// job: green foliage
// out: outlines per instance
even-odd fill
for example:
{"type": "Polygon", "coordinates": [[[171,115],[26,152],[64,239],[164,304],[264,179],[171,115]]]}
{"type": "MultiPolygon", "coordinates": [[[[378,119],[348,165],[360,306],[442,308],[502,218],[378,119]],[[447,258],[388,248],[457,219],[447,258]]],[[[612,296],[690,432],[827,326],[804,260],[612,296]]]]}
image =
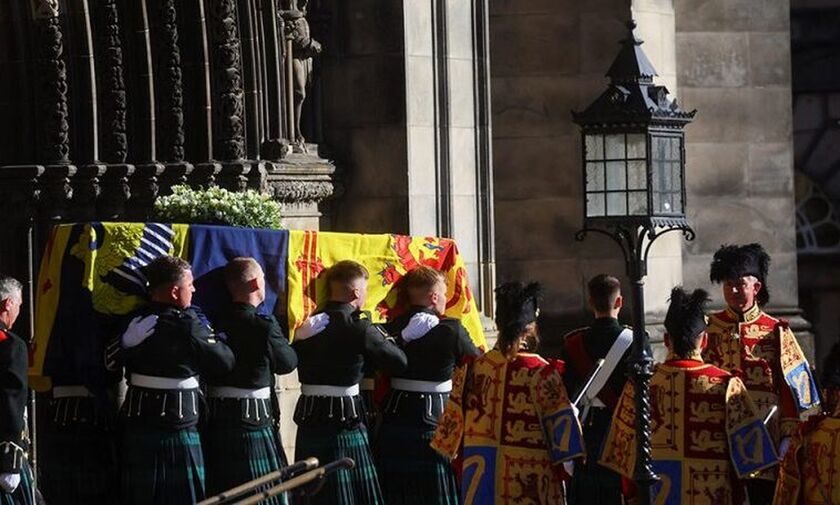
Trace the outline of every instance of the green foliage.
{"type": "Polygon", "coordinates": [[[173,194],[156,199],[153,211],[153,220],[160,222],[213,224],[252,228],[282,229],[280,205],[269,197],[252,190],[241,192],[233,192],[215,186],[205,189],[193,189],[183,184],[172,188],[173,194]]]}

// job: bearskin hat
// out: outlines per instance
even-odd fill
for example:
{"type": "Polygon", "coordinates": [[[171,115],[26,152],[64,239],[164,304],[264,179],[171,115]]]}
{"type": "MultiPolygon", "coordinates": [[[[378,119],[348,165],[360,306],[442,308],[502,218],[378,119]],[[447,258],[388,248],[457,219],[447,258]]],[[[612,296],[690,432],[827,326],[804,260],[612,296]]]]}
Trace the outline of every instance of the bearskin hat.
{"type": "Polygon", "coordinates": [[[663,324],[672,340],[684,338],[690,339],[705,330],[707,325],[705,313],[705,304],[710,300],[708,292],[702,289],[697,289],[688,294],[682,287],[674,287],[671,293],[670,304],[663,324]]]}
{"type": "Polygon", "coordinates": [[[721,283],[727,280],[736,279],[746,276],[754,276],[761,282],[762,287],[757,296],[757,302],[761,307],[769,301],[769,292],[766,280],[769,272],[770,257],[758,242],[746,245],[722,245],[714,255],[710,271],[710,281],[717,283],[721,283]]]}
{"type": "Polygon", "coordinates": [[[501,285],[495,289],[496,297],[496,304],[495,321],[500,332],[512,338],[524,331],[527,325],[537,320],[539,313],[539,302],[542,296],[542,286],[536,282],[527,284],[520,282],[510,282],[501,285]]]}

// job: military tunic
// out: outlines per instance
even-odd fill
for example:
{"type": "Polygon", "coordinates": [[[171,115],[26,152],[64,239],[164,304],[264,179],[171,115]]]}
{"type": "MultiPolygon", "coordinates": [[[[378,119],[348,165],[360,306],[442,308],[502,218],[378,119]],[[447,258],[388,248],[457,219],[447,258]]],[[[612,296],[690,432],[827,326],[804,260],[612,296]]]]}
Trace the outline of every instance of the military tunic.
{"type": "MultiPolygon", "coordinates": [[[[769,435],[741,380],[714,366],[692,359],[675,359],[656,366],[650,384],[652,468],[660,479],[652,488],[652,498],[655,503],[694,505],[726,505],[742,503],[744,495],[740,479],[745,479],[762,470],[777,464],[776,452],[769,435]]],[[[599,463],[623,475],[628,481],[633,477],[636,458],[636,417],[634,384],[628,383],[623,390],[599,463]]]]}
{"type": "Polygon", "coordinates": [[[352,457],[357,465],[339,478],[333,477],[326,479],[323,490],[310,499],[310,503],[339,504],[365,503],[375,505],[383,502],[378,477],[371,455],[366,426],[363,401],[358,393],[358,385],[363,376],[364,364],[368,362],[390,374],[400,373],[406,366],[406,357],[402,350],[387,337],[387,332],[370,323],[353,305],[337,302],[327,302],[321,311],[329,315],[331,321],[322,332],[305,340],[294,342],[293,346],[298,356],[298,374],[302,387],[302,394],[296,406],[294,418],[298,426],[295,460],[316,456],[322,464],[344,457],[352,457]],[[322,391],[311,394],[307,391],[322,391]]]}
{"type": "MultiPolygon", "coordinates": [[[[209,418],[202,435],[207,471],[207,494],[214,495],[274,471],[287,464],[276,428],[279,424],[279,411],[275,409],[274,395],[275,374],[288,374],[296,368],[298,359],[280,325],[274,317],[259,314],[255,306],[245,303],[231,303],[215,321],[219,335],[232,350],[236,360],[232,371],[222,375],[212,375],[207,378],[209,401],[209,418]]],[[[276,496],[265,503],[285,503],[284,499],[276,496]]]]}
{"type": "Polygon", "coordinates": [[[31,472],[28,462],[29,443],[26,434],[26,408],[28,396],[28,380],[27,376],[28,360],[27,344],[23,339],[9,330],[4,324],[0,321],[0,474],[7,473],[20,474],[20,484],[11,495],[0,489],[0,505],[33,505],[31,478],[31,472]]]}
{"type": "MultiPolygon", "coordinates": [[[[439,324],[420,338],[403,345],[408,361],[406,370],[392,376],[391,389],[384,404],[382,425],[375,444],[375,456],[385,501],[389,504],[440,504],[457,503],[459,494],[454,472],[448,459],[434,451],[429,445],[448,397],[454,367],[466,357],[477,357],[479,352],[458,319],[442,318],[439,324]]],[[[433,310],[415,306],[384,326],[390,335],[399,336],[413,315],[420,313],[436,315],[433,310]]]]}
{"type": "MultiPolygon", "coordinates": [[[[757,408],[758,415],[765,416],[775,404],[780,411],[768,422],[768,428],[778,449],[781,438],[792,436],[801,417],[819,410],[819,399],[810,369],[802,351],[787,323],[768,315],[756,305],[744,314],[739,314],[729,308],[709,316],[708,333],[708,344],[703,353],[704,360],[727,371],[734,372],[741,376],[757,408]]],[[[762,479],[775,479],[775,470],[762,473],[762,479]]]]}
{"type": "MultiPolygon", "coordinates": [[[[568,487],[569,503],[594,504],[615,504],[621,500],[621,477],[617,473],[602,466],[597,463],[619,397],[626,381],[626,361],[629,354],[629,348],[613,370],[597,397],[600,403],[591,407],[585,420],[582,420],[584,438],[587,451],[587,459],[576,466],[568,487]]],[[[572,331],[563,337],[562,357],[568,365],[564,374],[564,382],[572,398],[576,398],[583,387],[596,368],[596,362],[605,357],[624,328],[616,318],[606,317],[596,319],[591,326],[572,331]]]]}
{"type": "Polygon", "coordinates": [[[234,366],[234,357],[229,347],[218,339],[192,308],[184,310],[153,302],[134,314],[143,317],[154,313],[159,317],[154,333],[137,346],[121,350],[129,380],[129,386],[121,411],[123,425],[121,483],[123,504],[191,503],[204,498],[204,464],[199,435],[196,429],[202,405],[202,395],[198,387],[188,386],[175,388],[167,385],[178,381],[191,382],[200,374],[210,376],[228,373],[234,366]],[[140,382],[141,377],[164,384],[160,387],[151,387],[146,379],[140,382]]]}

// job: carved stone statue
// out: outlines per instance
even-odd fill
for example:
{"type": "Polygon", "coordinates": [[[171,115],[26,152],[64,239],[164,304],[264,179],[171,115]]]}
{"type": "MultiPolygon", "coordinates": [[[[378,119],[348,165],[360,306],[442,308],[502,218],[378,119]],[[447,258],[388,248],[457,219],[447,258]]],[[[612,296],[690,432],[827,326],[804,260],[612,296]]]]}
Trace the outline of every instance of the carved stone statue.
{"type": "Polygon", "coordinates": [[[313,57],[317,56],[322,50],[321,44],[311,37],[309,25],[306,19],[308,0],[290,0],[290,9],[281,12],[284,22],[286,40],[290,41],[291,45],[292,71],[292,85],[294,104],[294,128],[292,143],[294,152],[306,152],[305,142],[300,126],[303,106],[307,93],[307,88],[311,85],[313,68],[313,57]]]}

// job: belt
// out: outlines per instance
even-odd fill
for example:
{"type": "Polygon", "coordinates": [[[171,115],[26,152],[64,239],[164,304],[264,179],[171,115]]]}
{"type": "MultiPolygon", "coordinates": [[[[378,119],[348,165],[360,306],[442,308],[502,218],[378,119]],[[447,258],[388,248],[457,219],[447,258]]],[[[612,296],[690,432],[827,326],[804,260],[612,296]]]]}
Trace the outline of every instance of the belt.
{"type": "Polygon", "coordinates": [[[136,373],[132,373],[130,383],[135,386],[151,389],[170,390],[182,390],[195,389],[199,387],[199,383],[196,376],[185,378],[174,378],[150,376],[136,373]]]}
{"type": "Polygon", "coordinates": [[[301,394],[308,396],[343,397],[348,396],[355,396],[359,394],[359,385],[357,384],[347,387],[342,386],[322,385],[301,384],[301,394]]]}
{"type": "Polygon", "coordinates": [[[54,399],[76,397],[91,397],[95,396],[84,386],[78,385],[73,385],[71,386],[54,386],[52,391],[54,399]]]}
{"type": "Polygon", "coordinates": [[[366,391],[373,391],[375,388],[375,379],[371,378],[363,378],[360,383],[360,389],[366,391]]]}
{"type": "Polygon", "coordinates": [[[390,385],[394,389],[411,392],[430,393],[447,393],[452,391],[452,380],[442,381],[444,382],[425,381],[397,378],[391,378],[390,385]]]}
{"type": "Polygon", "coordinates": [[[270,387],[265,387],[257,389],[249,389],[221,386],[209,388],[209,396],[212,398],[225,398],[248,399],[266,399],[270,398],[270,387]]]}

